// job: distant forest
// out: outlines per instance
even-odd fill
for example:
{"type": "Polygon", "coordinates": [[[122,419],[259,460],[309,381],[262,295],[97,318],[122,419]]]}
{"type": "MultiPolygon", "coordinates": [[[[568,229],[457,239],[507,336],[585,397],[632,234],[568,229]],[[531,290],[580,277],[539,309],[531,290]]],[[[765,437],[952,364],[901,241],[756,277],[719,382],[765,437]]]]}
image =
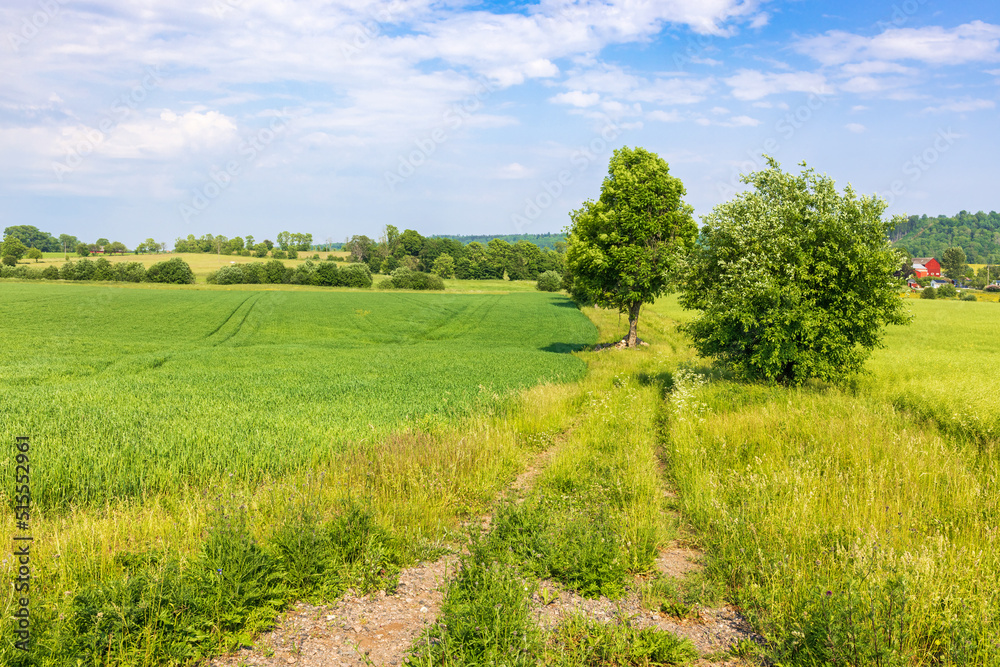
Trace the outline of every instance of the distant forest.
{"type": "Polygon", "coordinates": [[[545,233],[543,234],[520,234],[498,235],[435,235],[430,238],[445,238],[455,240],[467,245],[472,242],[478,242],[486,246],[492,239],[499,239],[511,244],[521,241],[527,241],[543,249],[547,248],[556,250],[556,243],[565,242],[567,236],[563,233],[545,233]]]}
{"type": "Polygon", "coordinates": [[[898,225],[889,237],[896,247],[904,247],[913,257],[942,257],[946,247],[960,247],[965,251],[968,264],[996,263],[1000,258],[1000,214],[994,211],[987,213],[981,211],[974,214],[963,210],[953,217],[943,216],[930,217],[913,215],[904,223],[898,225]]]}

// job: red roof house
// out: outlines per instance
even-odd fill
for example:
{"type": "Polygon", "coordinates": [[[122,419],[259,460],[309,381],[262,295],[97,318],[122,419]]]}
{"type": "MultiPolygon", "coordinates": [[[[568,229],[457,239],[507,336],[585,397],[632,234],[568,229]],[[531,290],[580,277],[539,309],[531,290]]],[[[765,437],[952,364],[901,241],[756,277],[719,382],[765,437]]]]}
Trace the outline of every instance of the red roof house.
{"type": "Polygon", "coordinates": [[[918,258],[914,257],[912,260],[912,268],[917,278],[930,276],[937,277],[941,277],[941,268],[939,263],[934,257],[926,258],[918,258]]]}

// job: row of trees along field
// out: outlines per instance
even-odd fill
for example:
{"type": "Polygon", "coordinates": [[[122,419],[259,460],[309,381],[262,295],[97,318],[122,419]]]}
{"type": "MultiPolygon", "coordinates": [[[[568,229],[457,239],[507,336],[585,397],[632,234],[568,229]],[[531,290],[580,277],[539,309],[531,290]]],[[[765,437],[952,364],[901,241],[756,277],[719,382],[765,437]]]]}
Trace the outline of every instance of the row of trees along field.
{"type": "Polygon", "coordinates": [[[914,257],[941,257],[948,247],[959,247],[963,249],[970,264],[996,263],[1000,257],[1000,213],[993,211],[986,213],[981,211],[974,214],[964,210],[952,217],[941,215],[932,217],[913,215],[896,226],[890,235],[892,242],[899,247],[904,247],[914,257]]]}
{"type": "Polygon", "coordinates": [[[405,267],[414,271],[433,273],[443,278],[480,279],[536,280],[545,271],[564,272],[564,243],[557,244],[557,249],[543,248],[527,240],[520,240],[512,244],[500,238],[494,238],[484,245],[475,240],[467,245],[456,239],[437,237],[425,237],[410,228],[401,232],[395,226],[387,225],[382,237],[377,241],[363,235],[351,236],[342,248],[350,253],[352,261],[366,263],[373,273],[391,274],[396,268],[405,267]]]}

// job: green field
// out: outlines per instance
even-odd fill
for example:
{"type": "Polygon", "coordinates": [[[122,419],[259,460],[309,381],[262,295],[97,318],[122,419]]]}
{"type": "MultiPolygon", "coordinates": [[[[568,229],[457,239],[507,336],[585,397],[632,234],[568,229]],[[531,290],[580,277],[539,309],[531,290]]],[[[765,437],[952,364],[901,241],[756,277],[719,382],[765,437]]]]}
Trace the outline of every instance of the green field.
{"type": "MultiPolygon", "coordinates": [[[[1000,310],[993,302],[907,301],[915,322],[891,330],[862,377],[846,388],[814,382],[795,388],[741,382],[696,357],[676,325],[690,316],[669,296],[644,309],[638,332],[650,345],[633,351],[590,351],[589,344],[620,339],[628,325],[615,311],[575,307],[565,299],[498,282],[449,284],[477,293],[394,293],[359,291],[9,283],[0,286],[0,311],[9,323],[1,356],[4,437],[31,435],[34,547],[37,664],[135,665],[186,664],[247,642],[295,599],[332,599],[351,586],[371,591],[392,585],[380,573],[449,548],[462,551],[459,523],[491,511],[490,502],[543,450],[547,463],[522,502],[497,509],[490,531],[463,556],[470,573],[448,589],[444,620],[417,664],[505,664],[512,645],[533,647],[518,664],[589,665],[588,651],[617,642],[619,664],[646,664],[624,656],[636,645],[629,626],[576,620],[545,636],[527,609],[531,592],[556,581],[586,596],[639,594],[648,610],[727,602],[738,605],[765,642],[740,644],[729,656],[782,665],[1000,665],[994,630],[1000,621],[1000,461],[992,387],[1000,370],[994,341],[1000,310]],[[289,547],[311,552],[317,535],[342,530],[353,506],[371,512],[364,559],[323,571],[315,558],[307,581],[288,559],[289,547]],[[649,570],[658,550],[675,537],[705,552],[706,570],[676,589],[649,570]],[[256,564],[233,580],[214,577],[249,560],[256,564]],[[475,643],[484,622],[499,641],[475,643]],[[693,601],[676,597],[685,585],[702,591],[693,601]],[[157,604],[174,608],[177,620],[159,613],[157,604]],[[519,613],[495,615],[498,603],[519,613]]],[[[19,657],[6,638],[0,645],[0,664],[19,657]]],[[[3,561],[0,576],[14,577],[14,564],[3,561]]],[[[13,622],[5,617],[0,634],[9,638],[13,622]]],[[[11,587],[0,605],[13,605],[11,587]]]]}
{"type": "Polygon", "coordinates": [[[31,435],[37,455],[32,484],[34,502],[41,507],[56,507],[203,486],[225,475],[251,483],[327,460],[333,452],[380,439],[407,426],[429,427],[493,404],[517,390],[545,381],[558,382],[580,378],[586,365],[566,352],[595,341],[595,327],[563,297],[533,293],[502,295],[407,294],[318,291],[155,290],[132,287],[14,283],[0,289],[0,318],[9,323],[0,355],[2,374],[0,429],[8,441],[19,434],[31,435]]]}

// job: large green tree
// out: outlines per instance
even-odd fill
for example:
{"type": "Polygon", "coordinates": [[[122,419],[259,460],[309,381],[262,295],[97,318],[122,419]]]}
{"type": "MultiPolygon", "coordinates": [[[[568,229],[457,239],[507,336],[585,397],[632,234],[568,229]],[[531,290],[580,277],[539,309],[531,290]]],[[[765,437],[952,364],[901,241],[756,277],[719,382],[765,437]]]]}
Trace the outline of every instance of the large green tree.
{"type": "Polygon", "coordinates": [[[960,281],[965,277],[967,266],[967,259],[965,251],[960,247],[949,247],[944,251],[941,262],[941,266],[946,276],[956,281],[960,281]]]}
{"type": "Polygon", "coordinates": [[[680,180],[670,175],[667,163],[655,154],[640,148],[623,147],[614,152],[597,201],[585,201],[582,208],[571,213],[572,223],[568,231],[567,264],[580,291],[591,295],[598,305],[614,308],[628,315],[629,328],[626,344],[630,348],[637,344],[637,325],[642,304],[651,302],[666,290],[682,256],[691,248],[697,235],[697,227],[690,208],[682,200],[685,190],[680,180]]]}
{"type": "Polygon", "coordinates": [[[705,218],[699,243],[686,267],[680,299],[681,306],[702,312],[684,327],[701,356],[714,358],[744,377],[795,385],[812,378],[838,382],[859,371],[873,348],[881,345],[885,325],[909,322],[893,274],[899,269],[902,254],[890,247],[887,234],[901,219],[883,220],[886,203],[875,196],[858,198],[849,185],[840,195],[831,179],[805,167],[799,176],[784,173],[775,159],[767,157],[767,168],[742,177],[751,188],[730,201],[719,205],[705,218]]]}
{"type": "Polygon", "coordinates": [[[10,235],[5,237],[2,244],[0,244],[0,256],[7,257],[12,257],[16,260],[22,259],[29,250],[18,237],[10,235]]]}

